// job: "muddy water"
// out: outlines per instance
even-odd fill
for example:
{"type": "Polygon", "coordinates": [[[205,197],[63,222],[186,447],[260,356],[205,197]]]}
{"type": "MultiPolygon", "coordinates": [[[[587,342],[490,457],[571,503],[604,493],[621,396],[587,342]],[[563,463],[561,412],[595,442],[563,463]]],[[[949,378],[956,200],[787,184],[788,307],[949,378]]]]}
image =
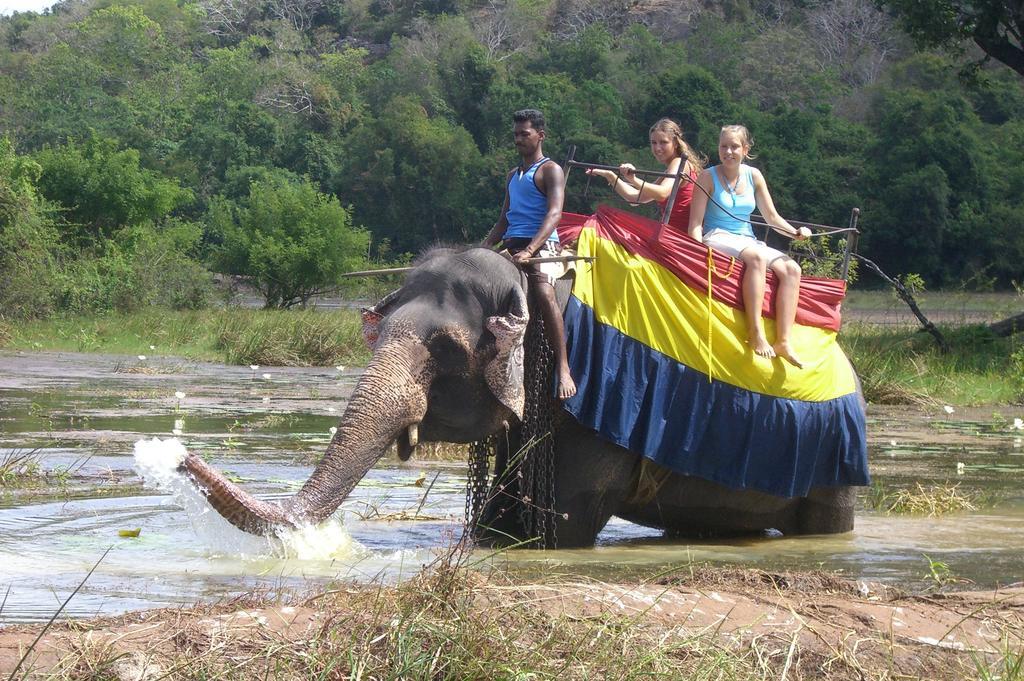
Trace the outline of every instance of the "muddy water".
{"type": "MultiPolygon", "coordinates": [[[[227,367],[159,357],[133,358],[93,355],[0,353],[0,464],[13,453],[32,451],[46,478],[38,484],[0,488],[0,623],[48,619],[107,551],[90,578],[64,611],[76,617],[226,598],[252,588],[270,591],[312,589],[339,580],[398,580],[416,573],[460,533],[464,502],[464,466],[457,463],[383,460],[356,489],[335,519],[318,529],[272,541],[241,534],[213,515],[189,487],[148,470],[145,485],[132,454],[142,439],[179,440],[188,450],[201,453],[252,492],[270,499],[291,495],[308,476],[359,375],[358,370],[227,367]],[[138,537],[119,536],[138,528],[138,537]]],[[[946,413],[941,407],[929,410],[873,409],[869,417],[872,471],[876,482],[891,490],[923,484],[955,484],[982,503],[979,511],[935,518],[888,515],[862,508],[855,532],[835,537],[767,538],[686,542],[663,540],[657,531],[616,520],[607,526],[596,549],[540,553],[523,551],[504,554],[498,559],[527,574],[558,572],[602,578],[685,569],[694,562],[786,569],[838,569],[852,577],[923,588],[929,559],[945,563],[953,575],[986,587],[1024,581],[1024,430],[1012,430],[1012,419],[1024,416],[1024,408],[946,413]]]]}

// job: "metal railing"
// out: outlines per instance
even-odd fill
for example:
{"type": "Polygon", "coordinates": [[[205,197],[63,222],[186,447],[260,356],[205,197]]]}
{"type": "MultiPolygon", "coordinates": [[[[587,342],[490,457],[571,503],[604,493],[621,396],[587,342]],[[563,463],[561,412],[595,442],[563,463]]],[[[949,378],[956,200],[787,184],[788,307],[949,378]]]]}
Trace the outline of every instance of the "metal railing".
{"type": "MultiPolygon", "coordinates": [[[[844,280],[848,278],[851,258],[856,251],[856,246],[860,232],[858,228],[860,209],[855,206],[851,211],[849,222],[846,228],[788,219],[786,220],[796,228],[807,227],[812,233],[812,238],[823,238],[834,235],[847,234],[840,267],[839,278],[844,280]]],[[[689,177],[683,174],[685,164],[680,164],[680,170],[674,174],[655,170],[637,169],[633,172],[641,177],[662,178],[673,178],[672,190],[663,210],[660,221],[663,226],[654,237],[659,238],[661,231],[668,222],[674,202],[683,181],[691,181],[689,177]]],[[[575,160],[576,146],[571,145],[563,165],[566,185],[572,168],[598,169],[618,172],[619,166],[584,162],[575,160]]],[[[759,214],[753,214],[749,221],[752,227],[765,227],[764,237],[766,240],[768,231],[774,228],[770,225],[759,214]]],[[[694,183],[699,189],[704,190],[694,183]]],[[[709,200],[715,200],[709,196],[709,200]]]]}

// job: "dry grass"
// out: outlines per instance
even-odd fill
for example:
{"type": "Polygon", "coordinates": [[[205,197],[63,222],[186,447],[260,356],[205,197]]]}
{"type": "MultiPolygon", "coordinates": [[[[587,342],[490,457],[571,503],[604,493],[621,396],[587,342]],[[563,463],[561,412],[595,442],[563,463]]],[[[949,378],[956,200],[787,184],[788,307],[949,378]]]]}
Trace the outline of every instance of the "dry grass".
{"type": "MultiPolygon", "coordinates": [[[[478,558],[456,546],[418,577],[401,585],[344,585],[305,597],[263,593],[216,605],[142,613],[98,622],[63,624],[48,648],[31,660],[25,679],[716,679],[936,679],[985,678],[1020,679],[1021,637],[984,611],[989,633],[1000,635],[1001,654],[922,644],[887,631],[862,613],[870,599],[858,599],[856,585],[825,573],[783,574],[698,567],[631,586],[550,577],[541,583],[525,583],[496,568],[485,574],[467,567],[478,558]],[[739,628],[709,617],[703,625],[687,624],[691,612],[666,610],[673,594],[702,595],[709,604],[744,593],[747,603],[781,603],[781,614],[798,618],[793,628],[759,627],[757,619],[739,628]],[[629,608],[607,595],[634,590],[646,595],[629,608]]],[[[916,602],[880,591],[874,607],[939,608],[959,621],[973,616],[924,598],[916,602]],[[878,599],[893,601],[879,607],[878,599]]],[[[778,604],[766,606],[763,612],[780,611],[778,604]]]]}
{"type": "Polygon", "coordinates": [[[150,649],[126,651],[116,638],[82,633],[49,670],[40,669],[25,678],[74,679],[526,679],[628,679],[651,678],[730,679],[776,679],[784,665],[798,656],[775,642],[760,640],[747,647],[719,638],[714,631],[670,631],[645,625],[639,618],[610,611],[581,617],[549,613],[533,592],[492,584],[474,572],[441,570],[396,588],[343,588],[296,603],[293,607],[316,605],[304,631],[296,637],[265,623],[246,628],[242,636],[209,625],[231,615],[218,609],[208,613],[182,613],[164,627],[150,649]]]}
{"type": "Polygon", "coordinates": [[[468,460],[469,448],[469,444],[461,444],[441,442],[430,442],[420,444],[417,448],[415,455],[417,460],[432,461],[456,461],[463,462],[468,460]]]}
{"type": "Polygon", "coordinates": [[[965,511],[972,511],[977,509],[973,499],[958,489],[960,484],[948,485],[932,485],[927,487],[917,482],[915,489],[901,489],[891,492],[878,488],[872,492],[869,502],[874,508],[889,514],[899,514],[922,515],[932,517],[965,511]]]}

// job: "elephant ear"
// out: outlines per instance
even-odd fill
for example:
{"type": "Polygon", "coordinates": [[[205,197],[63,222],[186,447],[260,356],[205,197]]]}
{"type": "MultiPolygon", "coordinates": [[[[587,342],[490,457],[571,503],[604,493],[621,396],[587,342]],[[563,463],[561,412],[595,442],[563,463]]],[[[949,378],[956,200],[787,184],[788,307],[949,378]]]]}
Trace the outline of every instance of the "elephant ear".
{"type": "Polygon", "coordinates": [[[387,314],[387,309],[396,302],[399,289],[388,294],[375,305],[370,308],[361,308],[362,332],[364,340],[370,350],[374,349],[379,338],[379,326],[381,322],[387,314]]]}
{"type": "Polygon", "coordinates": [[[486,322],[486,328],[494,335],[497,351],[496,355],[485,368],[485,375],[489,388],[498,400],[516,414],[519,419],[523,418],[525,398],[523,356],[524,358],[524,339],[529,317],[526,298],[523,288],[516,285],[513,294],[513,300],[507,315],[489,317],[486,322]]]}

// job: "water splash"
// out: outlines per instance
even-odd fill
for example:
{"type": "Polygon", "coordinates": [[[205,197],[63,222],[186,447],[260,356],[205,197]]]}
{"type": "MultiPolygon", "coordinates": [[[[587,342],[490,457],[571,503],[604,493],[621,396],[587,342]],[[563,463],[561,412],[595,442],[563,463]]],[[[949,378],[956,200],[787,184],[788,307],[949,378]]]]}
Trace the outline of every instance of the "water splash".
{"type": "Polygon", "coordinates": [[[330,560],[358,558],[366,553],[365,549],[354,540],[342,524],[335,520],[329,520],[319,525],[304,525],[294,529],[283,529],[278,534],[282,548],[288,557],[292,557],[302,560],[330,560]]]}
{"type": "Polygon", "coordinates": [[[174,479],[183,477],[176,470],[187,455],[187,451],[183,444],[176,438],[169,438],[165,440],[154,438],[150,440],[138,440],[134,446],[134,455],[135,467],[147,483],[152,483],[159,489],[167,491],[174,487],[174,479]]]}
{"type": "Polygon", "coordinates": [[[317,526],[305,525],[293,530],[282,530],[277,537],[265,537],[248,534],[236,528],[223,518],[208,504],[205,496],[178,468],[189,452],[178,438],[154,439],[137,441],[134,448],[135,467],[147,485],[169,494],[173,502],[184,509],[201,543],[219,554],[239,555],[244,558],[295,558],[301,560],[347,560],[362,558],[367,551],[355,541],[339,521],[331,520],[317,526]]]}

